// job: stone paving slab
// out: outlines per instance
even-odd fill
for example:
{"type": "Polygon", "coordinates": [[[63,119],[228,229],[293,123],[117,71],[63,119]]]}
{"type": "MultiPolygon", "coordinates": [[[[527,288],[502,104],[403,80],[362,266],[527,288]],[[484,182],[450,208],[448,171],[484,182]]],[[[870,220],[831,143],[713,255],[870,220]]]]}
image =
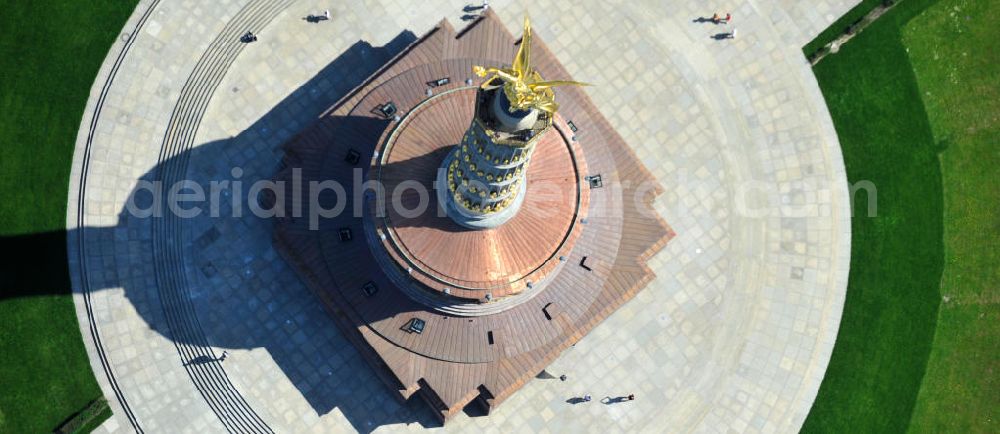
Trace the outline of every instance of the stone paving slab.
{"type": "MultiPolygon", "coordinates": [[[[691,21],[713,13],[683,1],[661,2],[490,2],[509,28],[518,28],[524,11],[530,12],[535,29],[575,77],[596,84],[586,90],[667,191],[656,206],[679,234],[650,264],[658,278],[547,369],[569,379],[532,381],[489,417],[458,416],[446,431],[531,432],[699,431],[796,432],[807,414],[823,376],[838,329],[849,263],[850,230],[845,171],[829,114],[800,47],[856,2],[724,2],[719,11],[733,11],[738,40],[711,39],[730,27],[691,21]],[[604,406],[595,399],[631,393],[639,397],[635,402],[604,406]],[[566,399],[591,393],[595,402],[573,405],[566,399]]],[[[122,218],[122,210],[139,181],[155,173],[165,130],[184,84],[207,45],[248,2],[141,1],[95,82],[75,153],[67,222],[78,316],[95,372],[116,413],[101,429],[110,432],[132,430],[123,401],[144,431],[219,432],[224,429],[186,372],[172,339],[183,339],[169,329],[153,275],[153,232],[148,219],[122,218]],[[89,128],[99,101],[101,109],[92,137],[89,128]],[[100,90],[116,70],[104,99],[100,90]],[[115,61],[126,46],[128,51],[115,71],[115,61]]],[[[188,285],[199,323],[217,355],[226,349],[225,373],[250,405],[276,432],[408,431],[434,425],[422,406],[397,403],[270,246],[271,222],[244,212],[244,216],[202,217],[184,221],[177,240],[185,254],[176,265],[188,285]]],[[[406,44],[445,17],[460,29],[463,3],[438,1],[414,3],[389,0],[328,4],[311,0],[297,2],[257,31],[261,39],[240,53],[212,97],[186,158],[186,177],[199,181],[234,179],[231,168],[238,166],[245,184],[272,176],[281,154],[277,147],[406,44]],[[302,18],[329,8],[334,19],[314,24],[302,18]]],[[[233,198],[222,197],[225,211],[233,198]]]]}

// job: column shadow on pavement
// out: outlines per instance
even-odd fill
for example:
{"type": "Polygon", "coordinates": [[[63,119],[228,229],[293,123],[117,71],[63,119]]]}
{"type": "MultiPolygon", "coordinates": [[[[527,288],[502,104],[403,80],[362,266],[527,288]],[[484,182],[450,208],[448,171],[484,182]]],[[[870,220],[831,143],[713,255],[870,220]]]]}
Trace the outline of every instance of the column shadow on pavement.
{"type": "MultiPolygon", "coordinates": [[[[179,220],[174,239],[154,241],[155,218],[141,218],[124,209],[119,212],[117,224],[109,227],[86,227],[69,234],[63,231],[0,237],[1,246],[20,255],[0,265],[0,272],[5,282],[0,299],[70,293],[72,287],[66,255],[86,255],[86,289],[92,292],[122,287],[126,297],[150,328],[169,339],[193,345],[237,349],[264,349],[319,417],[337,408],[358,432],[369,432],[382,425],[418,423],[427,428],[441,425],[419,397],[400,403],[327,315],[316,298],[280,258],[272,246],[273,220],[254,216],[244,199],[239,217],[233,215],[233,196],[220,196],[220,216],[212,217],[206,203],[198,217],[179,220]],[[179,270],[194,311],[195,323],[204,333],[187,333],[169,325],[178,302],[162,300],[156,277],[157,267],[173,267],[179,270]],[[156,264],[154,249],[181,243],[182,257],[156,264]],[[67,251],[67,241],[84,237],[83,252],[67,251]]],[[[412,32],[403,31],[381,48],[359,40],[245,130],[231,138],[200,144],[167,160],[143,175],[141,181],[161,180],[165,166],[186,165],[186,178],[203,186],[208,193],[210,181],[234,180],[231,168],[241,167],[243,186],[274,176],[282,155],[281,144],[306,127],[323,112],[416,39],[412,32]]],[[[210,356],[188,357],[178,354],[177,364],[232,363],[234,355],[223,361],[210,356]]],[[[131,199],[139,209],[149,209],[154,200],[149,190],[134,188],[131,199]]]]}

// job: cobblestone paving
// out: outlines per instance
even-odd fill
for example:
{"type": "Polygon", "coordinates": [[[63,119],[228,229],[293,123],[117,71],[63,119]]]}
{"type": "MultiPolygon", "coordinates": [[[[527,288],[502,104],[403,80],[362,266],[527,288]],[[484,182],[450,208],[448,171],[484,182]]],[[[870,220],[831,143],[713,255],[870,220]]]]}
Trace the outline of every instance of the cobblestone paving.
{"type": "MultiPolygon", "coordinates": [[[[857,1],[722,2],[718,11],[735,15],[729,26],[693,21],[716,11],[696,9],[694,2],[671,0],[664,2],[490,2],[510,29],[518,29],[523,12],[530,12],[535,28],[575,78],[596,84],[586,91],[667,189],[657,206],[679,235],[650,263],[658,277],[645,290],[557,360],[547,371],[568,376],[567,381],[536,379],[487,417],[458,416],[445,430],[496,432],[723,431],[796,432],[807,414],[826,368],[839,323],[849,263],[850,229],[846,180],[837,139],[816,82],[799,48],[857,1]],[[606,406],[597,400],[635,392],[637,401],[606,406]],[[716,40],[712,36],[738,27],[738,39],[716,40]],[[566,400],[589,393],[595,401],[572,405],[566,400]]],[[[140,5],[111,50],[94,87],[78,140],[67,220],[78,315],[93,367],[116,413],[101,429],[110,432],[132,430],[129,413],[146,432],[217,432],[225,429],[183,364],[217,362],[251,408],[276,432],[407,431],[436,425],[421,403],[398,404],[271,247],[271,221],[253,216],[242,203],[242,216],[232,215],[233,195],[221,194],[221,214],[182,220],[172,240],[184,254],[165,265],[153,262],[154,231],[149,221],[122,212],[139,181],[157,179],[160,159],[183,162],[186,177],[206,185],[212,180],[241,180],[245,186],[273,175],[281,153],[278,146],[399,50],[444,17],[462,27],[463,3],[380,1],[325,3],[299,0],[256,31],[260,41],[245,46],[214,89],[189,151],[161,156],[165,132],[186,81],[210,43],[247,4],[246,0],[145,2],[140,5]],[[181,274],[205,342],[184,342],[208,349],[220,361],[192,358],[175,348],[175,340],[195,339],[166,325],[177,303],[161,299],[154,273],[168,268],[181,274]],[[303,17],[329,8],[332,20],[312,24],[303,17]],[[91,122],[97,107],[101,113],[90,136],[91,122]],[[117,70],[114,61],[132,41],[117,70]],[[115,72],[104,98],[100,90],[115,72]]]]}

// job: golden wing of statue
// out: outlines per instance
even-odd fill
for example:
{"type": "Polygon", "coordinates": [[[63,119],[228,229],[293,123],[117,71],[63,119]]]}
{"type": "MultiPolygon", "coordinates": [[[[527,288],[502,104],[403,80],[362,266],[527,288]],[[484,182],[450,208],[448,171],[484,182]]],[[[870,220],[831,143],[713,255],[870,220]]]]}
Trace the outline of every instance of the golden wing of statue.
{"type": "Polygon", "coordinates": [[[517,53],[515,56],[512,67],[519,79],[526,79],[530,73],[530,54],[531,32],[529,17],[525,14],[522,39],[517,53]]]}
{"type": "Polygon", "coordinates": [[[537,109],[550,113],[554,113],[558,107],[554,100],[554,92],[550,89],[557,86],[585,86],[590,84],[580,82],[564,80],[543,81],[537,71],[530,67],[530,47],[532,35],[529,18],[525,15],[523,35],[521,42],[512,64],[512,68],[504,68],[473,66],[473,72],[480,77],[491,76],[481,85],[484,90],[494,89],[502,85],[505,94],[510,102],[510,111],[537,109]],[[503,84],[492,84],[495,78],[499,78],[503,84]]]}
{"type": "Polygon", "coordinates": [[[529,87],[533,89],[547,89],[558,86],[590,86],[589,83],[575,81],[561,80],[554,80],[552,81],[544,81],[529,83],[529,87]]]}

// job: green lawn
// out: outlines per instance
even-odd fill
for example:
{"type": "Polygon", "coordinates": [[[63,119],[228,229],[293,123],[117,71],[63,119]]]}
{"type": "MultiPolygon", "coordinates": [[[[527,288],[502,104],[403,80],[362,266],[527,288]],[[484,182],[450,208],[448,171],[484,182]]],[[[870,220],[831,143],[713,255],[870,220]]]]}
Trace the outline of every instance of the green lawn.
{"type": "MultiPolygon", "coordinates": [[[[814,68],[836,127],[851,182],[870,181],[878,188],[878,217],[866,217],[863,209],[856,209],[852,223],[852,257],[847,296],[841,327],[831,362],[803,432],[996,431],[998,332],[997,310],[998,254],[998,166],[996,85],[988,80],[1000,75],[995,64],[998,32],[988,18],[999,12],[980,10],[972,14],[982,22],[962,21],[966,26],[979,26],[981,32],[956,39],[951,13],[960,1],[906,0],[814,68]]],[[[990,0],[967,0],[983,9],[990,0]]],[[[859,193],[855,203],[864,204],[866,197],[859,193]]]]}
{"type": "Polygon", "coordinates": [[[7,254],[18,257],[0,262],[0,392],[0,433],[47,433],[101,394],[87,360],[71,298],[64,235],[69,170],[78,127],[97,70],[135,5],[133,0],[98,0],[85,2],[54,1],[4,1],[0,13],[0,89],[0,199],[0,239],[7,254]]]}
{"type": "MultiPolygon", "coordinates": [[[[933,339],[940,295],[938,289],[943,265],[941,176],[937,156],[937,150],[893,15],[904,6],[918,3],[908,0],[842,47],[839,53],[826,58],[814,70],[830,110],[843,151],[849,182],[871,181],[877,187],[877,217],[869,218],[862,207],[855,211],[852,221],[852,256],[847,295],[837,342],[821,389],[803,428],[804,432],[904,432],[910,418],[933,339]]],[[[862,193],[854,199],[860,206],[868,201],[862,193]]]]}
{"type": "Polygon", "coordinates": [[[949,299],[941,304],[936,335],[910,427],[913,432],[1000,432],[1000,300],[1000,186],[1000,86],[996,83],[1000,73],[1000,32],[996,18],[1000,16],[1000,3],[995,0],[942,0],[903,26],[903,36],[935,139],[945,149],[940,158],[944,191],[944,271],[941,283],[941,294],[949,299]]]}

